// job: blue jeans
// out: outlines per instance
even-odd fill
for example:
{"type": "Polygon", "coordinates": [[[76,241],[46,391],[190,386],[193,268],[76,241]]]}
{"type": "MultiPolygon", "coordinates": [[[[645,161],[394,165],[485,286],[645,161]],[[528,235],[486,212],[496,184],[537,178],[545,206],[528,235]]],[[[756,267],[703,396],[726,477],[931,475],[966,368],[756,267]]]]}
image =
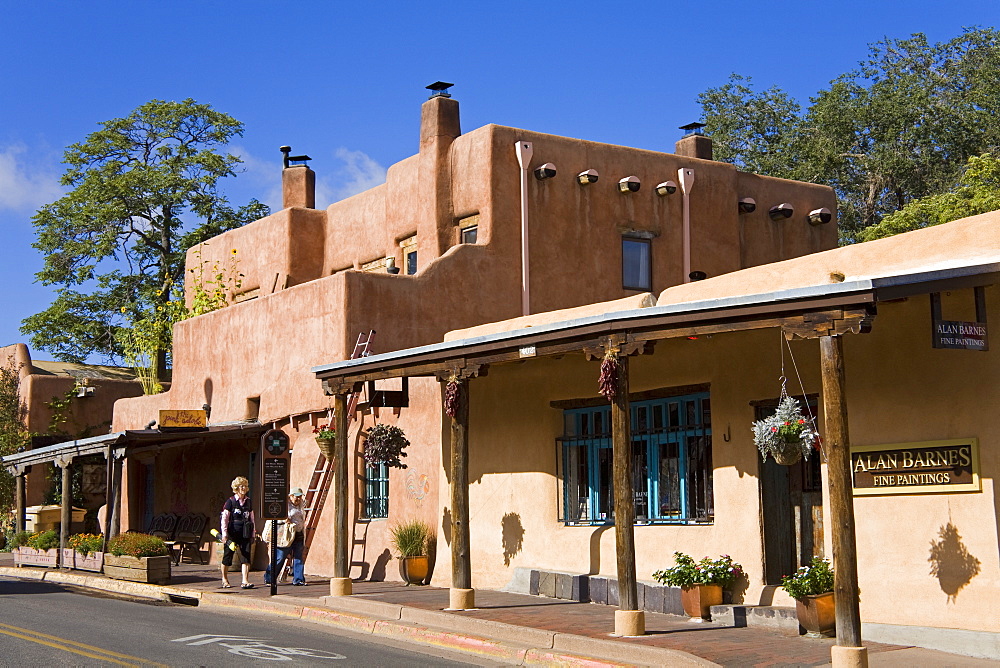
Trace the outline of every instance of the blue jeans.
{"type": "MultiPolygon", "coordinates": [[[[290,546],[282,548],[280,546],[276,548],[276,557],[277,571],[280,575],[280,569],[286,559],[291,556],[292,560],[293,584],[305,584],[304,575],[304,564],[302,559],[304,544],[302,533],[299,532],[290,546]]],[[[266,584],[270,584],[271,580],[272,566],[269,564],[266,570],[264,579],[266,584]]]]}

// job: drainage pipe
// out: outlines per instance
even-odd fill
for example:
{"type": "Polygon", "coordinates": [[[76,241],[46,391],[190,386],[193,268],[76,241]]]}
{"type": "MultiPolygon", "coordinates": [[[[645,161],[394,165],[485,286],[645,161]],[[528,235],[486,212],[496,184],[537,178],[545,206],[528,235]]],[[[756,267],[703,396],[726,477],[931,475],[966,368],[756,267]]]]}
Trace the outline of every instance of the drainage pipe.
{"type": "Polygon", "coordinates": [[[692,280],[690,276],[691,270],[691,249],[690,226],[690,207],[689,196],[694,183],[694,170],[690,168],[680,168],[678,171],[678,180],[682,191],[683,207],[682,242],[683,254],[682,268],[683,274],[683,282],[686,283],[692,280]]]}
{"type": "Polygon", "coordinates": [[[519,141],[515,143],[516,156],[520,167],[520,196],[521,218],[521,247],[522,287],[521,291],[522,315],[530,315],[529,271],[529,247],[528,224],[528,178],[530,163],[533,153],[533,147],[531,142],[519,141]]]}

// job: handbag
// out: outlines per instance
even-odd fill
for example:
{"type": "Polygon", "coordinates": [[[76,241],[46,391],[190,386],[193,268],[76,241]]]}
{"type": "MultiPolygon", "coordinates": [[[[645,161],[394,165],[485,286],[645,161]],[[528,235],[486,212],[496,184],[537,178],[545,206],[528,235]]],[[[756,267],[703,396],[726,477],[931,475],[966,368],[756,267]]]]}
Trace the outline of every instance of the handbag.
{"type": "Polygon", "coordinates": [[[291,521],[284,521],[279,527],[277,536],[277,546],[283,548],[291,546],[295,539],[297,531],[296,526],[291,521]]]}
{"type": "Polygon", "coordinates": [[[245,521],[243,525],[243,536],[244,540],[248,540],[253,538],[255,534],[254,528],[254,524],[249,521],[245,521]]]}

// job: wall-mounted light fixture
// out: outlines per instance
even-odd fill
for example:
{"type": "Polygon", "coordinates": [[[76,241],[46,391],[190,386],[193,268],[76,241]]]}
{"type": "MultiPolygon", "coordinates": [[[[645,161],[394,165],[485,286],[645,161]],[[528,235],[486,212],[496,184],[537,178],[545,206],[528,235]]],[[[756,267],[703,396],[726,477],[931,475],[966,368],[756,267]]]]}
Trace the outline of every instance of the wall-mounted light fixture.
{"type": "Polygon", "coordinates": [[[707,278],[706,272],[696,270],[689,273],[689,277],[691,281],[698,281],[703,280],[707,278]]]}
{"type": "Polygon", "coordinates": [[[754,199],[749,197],[739,198],[738,205],[738,209],[740,214],[746,214],[753,213],[756,208],[756,203],[754,199]]]}
{"type": "Polygon", "coordinates": [[[810,211],[808,215],[808,220],[811,225],[819,225],[829,223],[832,219],[832,212],[827,208],[823,207],[810,211]]]}
{"type": "Polygon", "coordinates": [[[666,181],[659,184],[655,187],[655,192],[660,196],[665,196],[670,195],[676,192],[677,188],[677,184],[673,181],[666,181]]]}
{"type": "Polygon", "coordinates": [[[619,191],[622,193],[631,193],[636,192],[640,189],[641,183],[638,177],[631,175],[623,178],[619,180],[618,185],[619,191]]]}
{"type": "Polygon", "coordinates": [[[579,183],[582,185],[587,185],[595,183],[599,180],[599,175],[597,171],[593,169],[589,169],[578,174],[577,178],[579,183]]]}
{"type": "Polygon", "coordinates": [[[769,216],[772,221],[778,222],[790,218],[794,212],[792,205],[788,203],[781,203],[781,204],[771,207],[769,211],[769,216]]]}
{"type": "Polygon", "coordinates": [[[545,163],[534,170],[534,174],[537,180],[545,180],[554,177],[557,172],[555,165],[551,163],[545,163]]]}

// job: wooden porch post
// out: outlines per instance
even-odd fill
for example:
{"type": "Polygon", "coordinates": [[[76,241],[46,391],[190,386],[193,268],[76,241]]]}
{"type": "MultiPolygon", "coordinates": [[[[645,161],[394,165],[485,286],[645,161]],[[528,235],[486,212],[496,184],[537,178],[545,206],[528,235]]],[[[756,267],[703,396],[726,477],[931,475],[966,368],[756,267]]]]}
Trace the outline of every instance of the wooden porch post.
{"type": "Polygon", "coordinates": [[[334,444],[335,457],[333,490],[335,511],[334,528],[334,576],[330,581],[330,596],[343,596],[352,594],[352,583],[349,570],[348,539],[348,482],[347,478],[348,438],[347,393],[339,392],[334,395],[334,420],[336,433],[334,444]]]}
{"type": "Polygon", "coordinates": [[[611,406],[614,501],[617,571],[619,594],[619,609],[615,611],[615,635],[624,636],[645,635],[644,611],[638,610],[635,556],[634,525],[634,495],[632,475],[632,445],[629,397],[629,357],[621,354],[618,359],[618,371],[615,396],[611,406]]]}
{"type": "Polygon", "coordinates": [[[452,567],[452,584],[450,592],[450,609],[471,609],[475,607],[475,593],[471,583],[471,575],[468,479],[468,440],[469,392],[467,379],[451,380],[458,387],[454,402],[454,415],[450,419],[450,435],[451,457],[450,467],[451,487],[452,533],[451,547],[452,567]]]}
{"type": "Polygon", "coordinates": [[[62,485],[61,504],[60,527],[60,547],[59,560],[60,566],[65,567],[63,563],[63,550],[67,548],[70,533],[72,502],[72,457],[67,457],[64,459],[57,460],[55,463],[62,468],[62,485]]]}
{"type": "Polygon", "coordinates": [[[20,532],[25,531],[26,493],[26,476],[28,467],[19,467],[16,473],[16,483],[15,500],[16,506],[15,531],[20,532]]]}
{"type": "Polygon", "coordinates": [[[108,539],[118,536],[121,532],[121,508],[123,465],[124,452],[117,452],[112,448],[112,478],[111,483],[113,492],[113,496],[111,506],[108,510],[107,535],[108,539]]]}
{"type": "Polygon", "coordinates": [[[833,666],[867,667],[867,649],[862,646],[858,590],[858,575],[853,494],[842,338],[838,335],[820,336],[821,365],[825,429],[823,447],[827,457],[834,567],[837,645],[831,648],[833,666]]]}

